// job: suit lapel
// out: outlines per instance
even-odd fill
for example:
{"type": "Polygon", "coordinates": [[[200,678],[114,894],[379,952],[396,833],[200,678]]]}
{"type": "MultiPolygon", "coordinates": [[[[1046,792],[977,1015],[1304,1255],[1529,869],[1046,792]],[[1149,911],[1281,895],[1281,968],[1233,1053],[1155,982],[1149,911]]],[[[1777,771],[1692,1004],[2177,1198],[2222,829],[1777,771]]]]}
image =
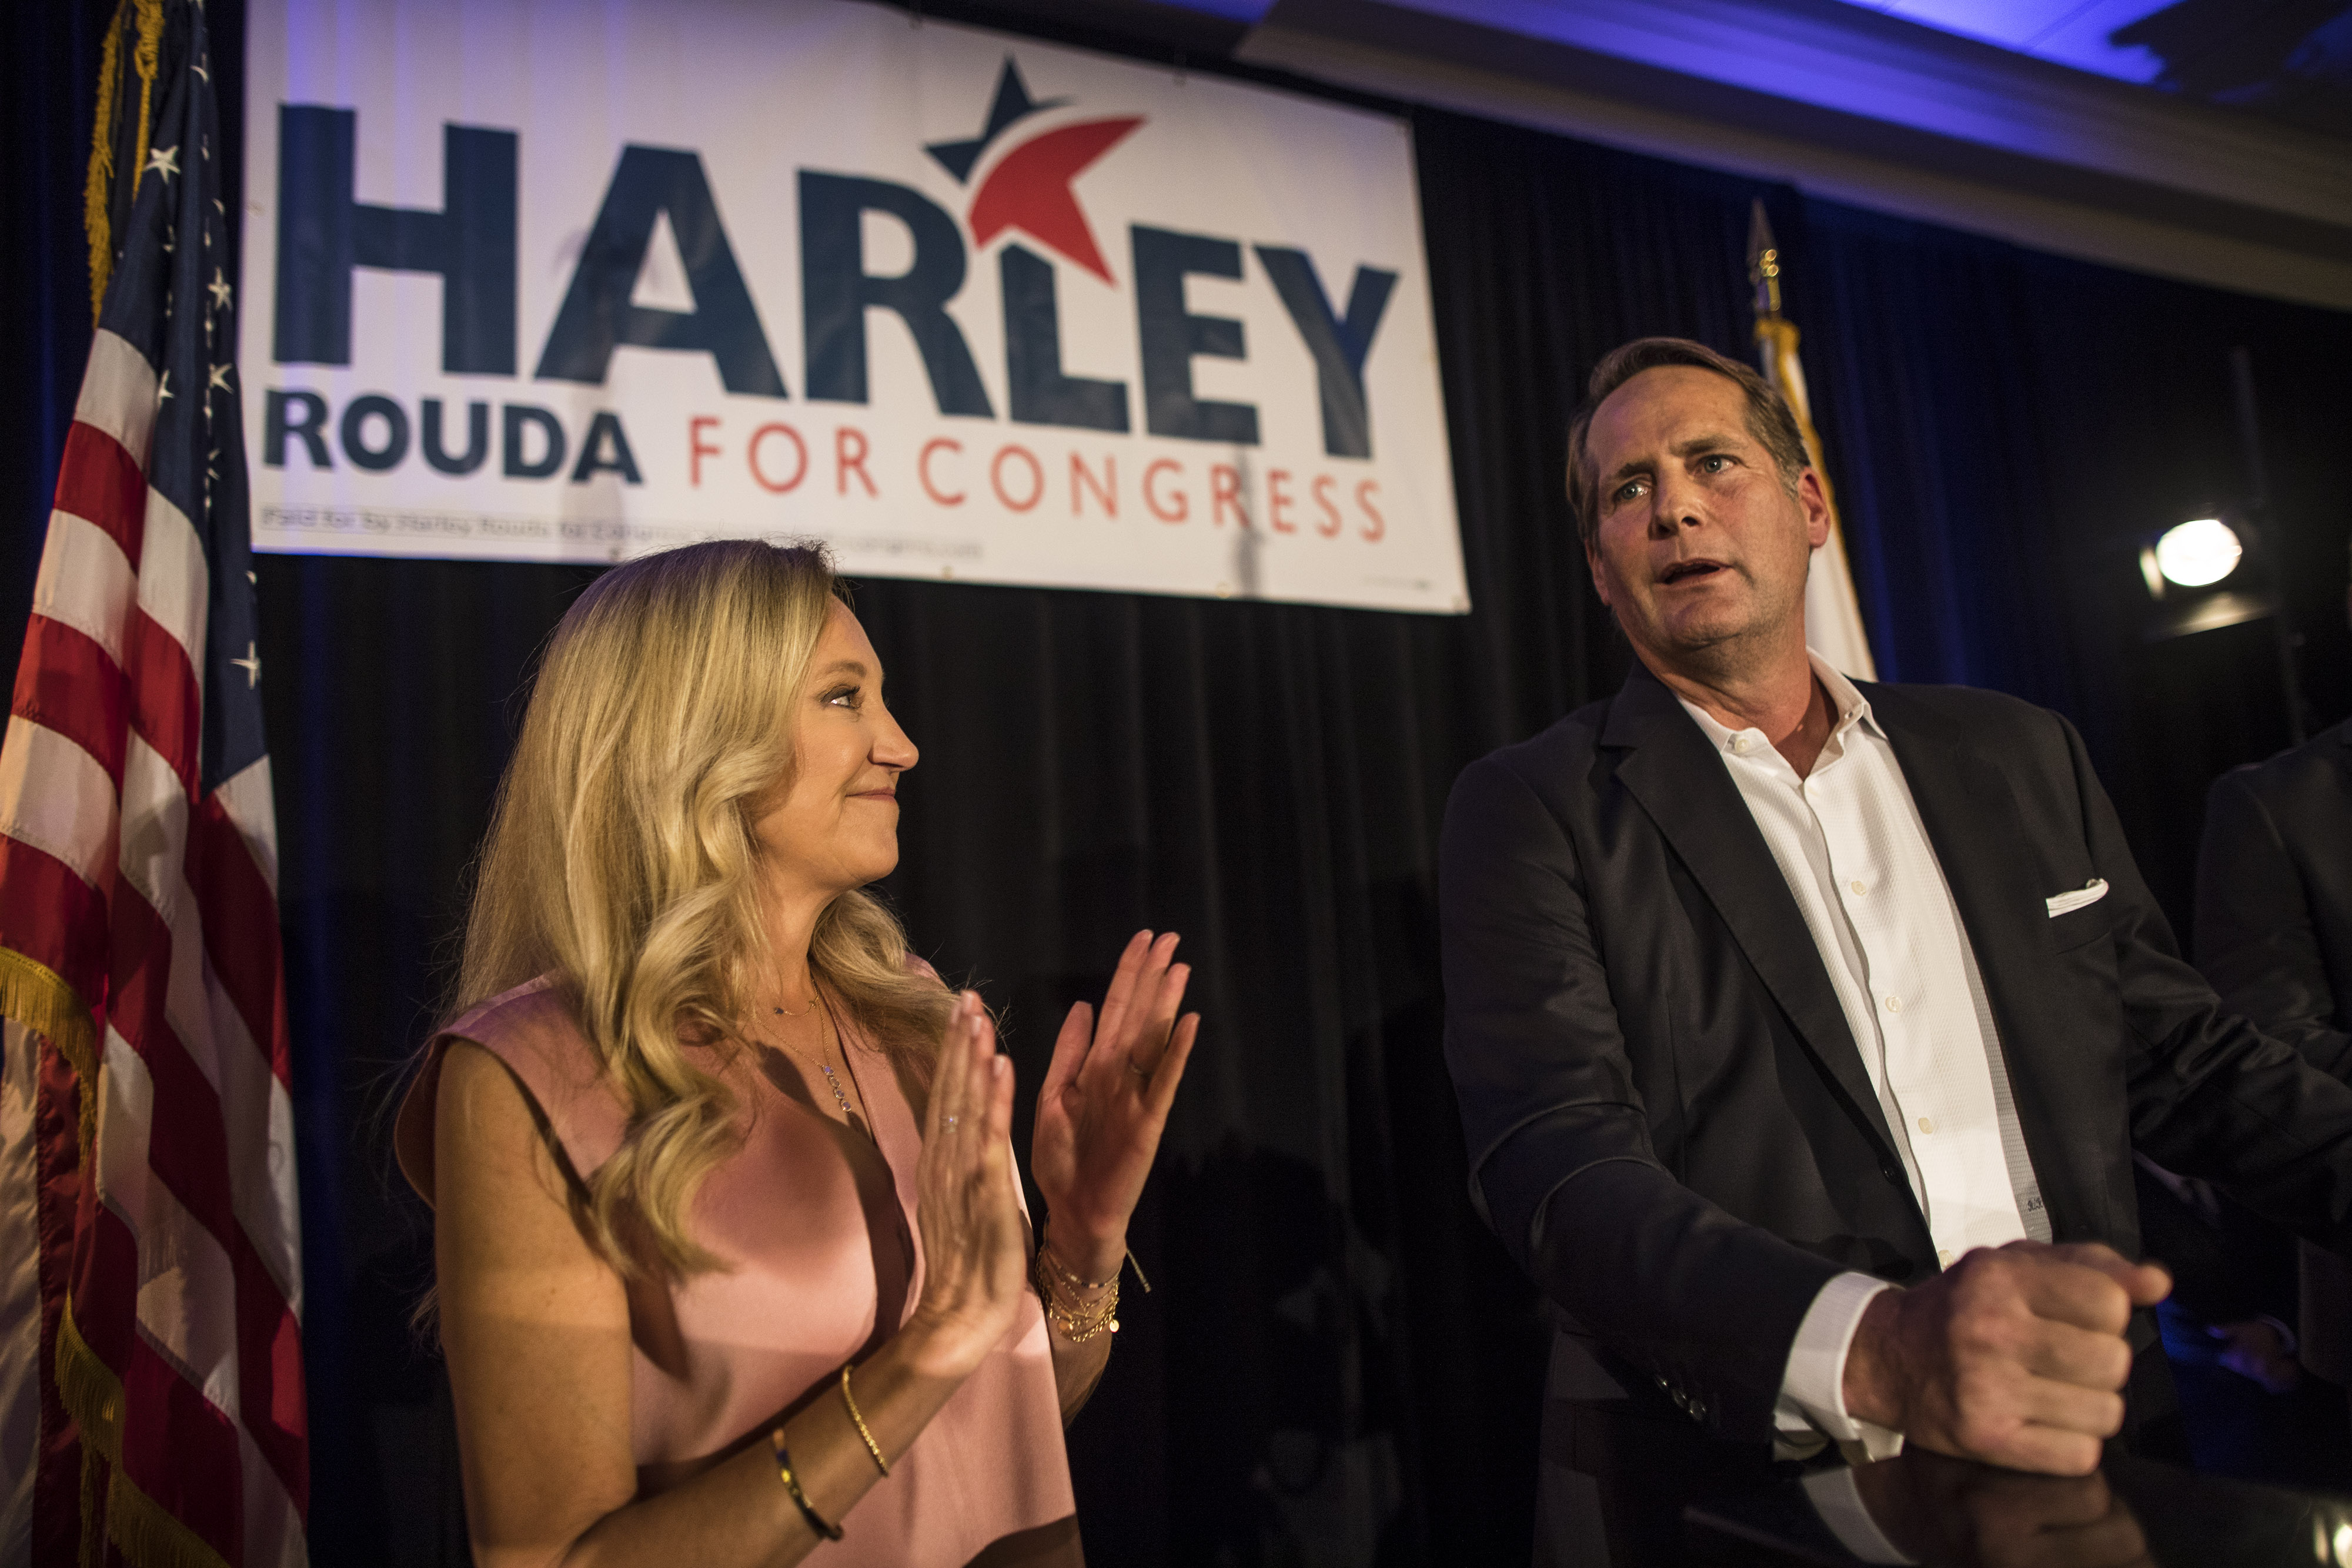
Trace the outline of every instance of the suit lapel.
{"type": "Polygon", "coordinates": [[[1863,686],[1875,716],[1890,740],[1965,929],[1995,1022],[2022,1134],[2047,1204],[2060,1201],[2052,1178],[2069,1167],[2058,1142],[2064,1134],[2049,1118],[2053,1108],[2074,1103],[2081,1087],[2064,1077],[2065,1054],[2031,1049],[2033,979],[2046,973],[2045,892],[2032,882],[2024,854],[2000,852],[1998,846],[2031,842],[2014,792],[2000,768],[1976,749],[1949,742],[1899,692],[1884,686],[1863,686]]]}
{"type": "Polygon", "coordinates": [[[1668,689],[1638,663],[1612,706],[1601,744],[1625,751],[1616,773],[1695,878],[1809,1051],[1843,1090],[1854,1114],[1866,1123],[1890,1158],[1894,1145],[1878,1097],[1802,913],[1723,761],[1668,689]]]}

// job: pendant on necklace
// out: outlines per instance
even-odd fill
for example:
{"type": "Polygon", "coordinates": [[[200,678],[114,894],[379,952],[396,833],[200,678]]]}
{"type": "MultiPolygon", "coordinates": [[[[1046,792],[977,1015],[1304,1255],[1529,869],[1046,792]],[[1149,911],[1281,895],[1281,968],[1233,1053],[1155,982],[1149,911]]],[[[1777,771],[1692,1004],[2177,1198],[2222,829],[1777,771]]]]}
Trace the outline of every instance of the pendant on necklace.
{"type": "Polygon", "coordinates": [[[824,1075],[828,1086],[845,1118],[849,1118],[851,1114],[849,1103],[830,1063],[819,1061],[818,1065],[824,1075]]]}

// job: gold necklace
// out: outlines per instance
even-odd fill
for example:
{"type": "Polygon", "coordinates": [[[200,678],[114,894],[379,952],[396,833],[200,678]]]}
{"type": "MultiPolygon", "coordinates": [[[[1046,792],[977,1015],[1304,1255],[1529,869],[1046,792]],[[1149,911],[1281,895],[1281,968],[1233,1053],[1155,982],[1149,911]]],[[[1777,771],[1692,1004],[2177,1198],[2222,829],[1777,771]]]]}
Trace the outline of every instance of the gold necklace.
{"type": "MultiPolygon", "coordinates": [[[[780,1037],[777,1042],[791,1055],[802,1061],[816,1067],[821,1072],[845,1121],[853,1116],[851,1104],[839,1079],[830,1062],[821,1056],[813,1060],[780,1037]]],[[[821,1024],[820,1051],[823,1050],[823,1036],[824,1025],[821,1024]]],[[[815,1004],[814,1000],[809,1010],[814,1010],[815,1004]]],[[[807,1016],[803,1014],[784,1016],[807,1016]]]]}

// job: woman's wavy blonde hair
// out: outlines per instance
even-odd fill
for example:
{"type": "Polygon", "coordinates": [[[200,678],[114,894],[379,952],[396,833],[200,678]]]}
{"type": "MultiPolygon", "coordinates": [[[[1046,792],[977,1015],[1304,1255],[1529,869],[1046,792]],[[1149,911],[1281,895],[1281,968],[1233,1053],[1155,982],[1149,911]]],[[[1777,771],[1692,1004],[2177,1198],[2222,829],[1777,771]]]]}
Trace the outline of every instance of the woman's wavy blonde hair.
{"type": "MultiPolygon", "coordinates": [[[[739,1049],[753,973],[767,944],[757,886],[756,819],[793,773],[793,716],[834,601],[845,597],[822,549],[720,540],[650,555],[606,572],[582,594],[557,626],[541,667],[478,866],[450,1019],[542,974],[555,977],[629,1115],[621,1147],[587,1178],[574,1209],[591,1243],[620,1271],[679,1277],[719,1266],[687,1231],[687,1210],[702,1179],[740,1145],[737,1099],[710,1071],[709,1051],[739,1049]]],[[[905,936],[894,915],[866,893],[841,894],[817,920],[809,957],[815,978],[913,1085],[925,1083],[953,1000],[934,975],[908,966],[905,936]]]]}

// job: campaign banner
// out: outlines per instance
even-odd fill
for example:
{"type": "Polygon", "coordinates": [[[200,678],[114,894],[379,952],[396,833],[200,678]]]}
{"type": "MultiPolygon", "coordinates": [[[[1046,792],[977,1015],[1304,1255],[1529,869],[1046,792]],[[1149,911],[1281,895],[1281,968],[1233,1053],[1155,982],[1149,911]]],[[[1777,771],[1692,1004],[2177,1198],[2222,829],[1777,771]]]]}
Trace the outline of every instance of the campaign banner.
{"type": "Polygon", "coordinates": [[[836,0],[253,0],[249,14],[241,364],[252,453],[255,546],[278,552],[603,562],[707,537],[822,538],[848,573],[1459,612],[1467,611],[1409,126],[1396,118],[836,0]]]}

